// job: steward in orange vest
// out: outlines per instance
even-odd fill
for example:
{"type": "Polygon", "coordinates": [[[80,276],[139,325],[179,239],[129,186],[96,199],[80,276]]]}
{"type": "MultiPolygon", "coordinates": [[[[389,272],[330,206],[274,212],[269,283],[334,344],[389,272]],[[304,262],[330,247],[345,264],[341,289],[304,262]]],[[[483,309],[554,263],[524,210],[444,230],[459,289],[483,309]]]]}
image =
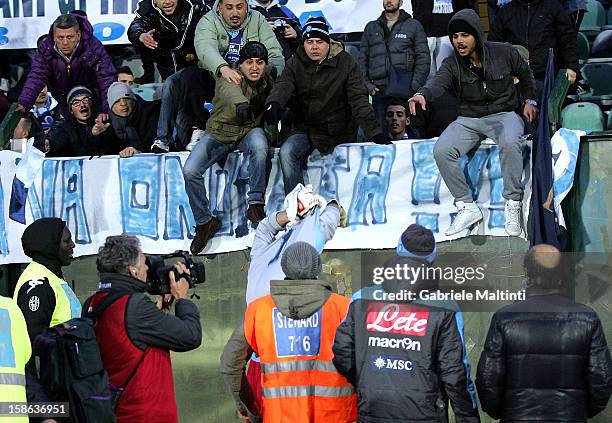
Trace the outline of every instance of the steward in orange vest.
{"type": "Polygon", "coordinates": [[[304,242],[296,242],[286,249],[281,259],[281,266],[288,280],[270,281],[270,295],[259,298],[248,305],[244,321],[233,333],[224,350],[221,360],[221,371],[230,390],[233,394],[240,414],[257,422],[262,416],[264,423],[325,423],[347,423],[356,421],[356,397],[353,386],[337,371],[332,362],[332,346],[336,330],[346,315],[350,299],[332,292],[330,286],[316,279],[321,270],[321,259],[315,248],[304,242]],[[262,377],[263,409],[258,410],[251,387],[246,380],[245,366],[253,351],[260,357],[262,377]]]}

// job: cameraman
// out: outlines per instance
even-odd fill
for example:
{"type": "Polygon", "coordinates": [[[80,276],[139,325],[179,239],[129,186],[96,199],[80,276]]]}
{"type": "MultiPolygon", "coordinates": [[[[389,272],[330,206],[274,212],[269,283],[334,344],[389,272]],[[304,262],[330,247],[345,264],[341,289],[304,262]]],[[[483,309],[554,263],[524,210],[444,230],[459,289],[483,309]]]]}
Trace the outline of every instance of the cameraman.
{"type": "Polygon", "coordinates": [[[170,351],[187,351],[195,349],[201,344],[202,332],[199,312],[195,304],[188,299],[189,281],[189,271],[183,263],[173,265],[180,276],[177,282],[173,271],[169,273],[171,295],[159,299],[157,306],[145,293],[148,267],[138,239],[133,236],[122,235],[107,237],[104,245],[99,249],[97,263],[100,280],[99,291],[86,301],[84,308],[90,315],[106,296],[124,294],[109,305],[97,319],[95,330],[103,362],[112,384],[123,391],[116,408],[117,423],[138,422],[158,422],[171,423],[178,422],[178,418],[174,392],[170,351]],[[168,314],[167,309],[175,299],[175,315],[168,314]]]}

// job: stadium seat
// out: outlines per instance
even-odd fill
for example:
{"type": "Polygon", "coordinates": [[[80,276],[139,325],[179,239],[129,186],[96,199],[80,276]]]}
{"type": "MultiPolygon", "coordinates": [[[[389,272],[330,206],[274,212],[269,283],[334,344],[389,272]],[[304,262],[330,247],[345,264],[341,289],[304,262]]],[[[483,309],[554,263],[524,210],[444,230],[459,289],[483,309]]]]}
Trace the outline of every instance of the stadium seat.
{"type": "Polygon", "coordinates": [[[607,12],[607,24],[605,29],[612,29],[612,7],[610,7],[607,12]]]}
{"type": "Polygon", "coordinates": [[[580,102],[569,105],[563,109],[561,117],[562,128],[581,130],[594,131],[601,131],[605,130],[606,126],[604,115],[600,108],[596,104],[584,102],[580,102]]]}
{"type": "Polygon", "coordinates": [[[608,131],[612,131],[612,111],[608,113],[607,125],[607,129],[608,131]]]}
{"type": "Polygon", "coordinates": [[[582,74],[589,82],[593,96],[612,96],[612,63],[587,63],[582,68],[582,74]]]}
{"type": "Polygon", "coordinates": [[[561,109],[567,95],[568,90],[570,86],[570,83],[566,76],[566,69],[560,69],[555,80],[553,87],[548,99],[548,112],[549,122],[552,128],[552,132],[555,132],[560,127],[561,121],[561,109]]]}
{"type": "Polygon", "coordinates": [[[584,33],[578,32],[577,36],[579,59],[584,64],[589,58],[591,53],[590,48],[589,41],[587,37],[584,33]]]}
{"type": "Polygon", "coordinates": [[[606,25],[606,14],[602,4],[596,0],[587,0],[587,11],[584,16],[583,20],[580,26],[580,32],[584,32],[589,38],[593,38],[598,34],[602,27],[606,25]]]}
{"type": "Polygon", "coordinates": [[[20,113],[15,111],[18,105],[17,103],[12,103],[6,115],[0,124],[0,150],[5,148],[5,147],[12,137],[15,129],[21,117],[20,113]]]}
{"type": "MultiPolygon", "coordinates": [[[[602,31],[600,34],[599,33],[593,43],[593,46],[591,52],[591,57],[596,58],[610,58],[612,61],[612,29],[602,31]]],[[[580,59],[582,59],[582,55],[580,55],[580,59]]]]}

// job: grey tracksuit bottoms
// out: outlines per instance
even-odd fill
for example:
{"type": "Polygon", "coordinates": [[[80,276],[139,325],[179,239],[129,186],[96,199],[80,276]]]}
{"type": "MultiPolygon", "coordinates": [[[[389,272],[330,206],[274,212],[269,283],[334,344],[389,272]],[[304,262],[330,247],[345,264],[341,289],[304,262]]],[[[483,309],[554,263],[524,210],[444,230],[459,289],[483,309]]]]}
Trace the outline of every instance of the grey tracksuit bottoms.
{"type": "Polygon", "coordinates": [[[479,118],[459,117],[446,128],[439,138],[434,148],[434,157],[442,177],[445,183],[456,201],[472,202],[473,198],[465,177],[463,168],[459,164],[459,158],[467,153],[485,139],[490,138],[498,144],[504,188],[502,194],[504,198],[518,201],[522,200],[522,182],[523,160],[522,156],[524,125],[522,118],[516,112],[501,112],[479,118]]]}

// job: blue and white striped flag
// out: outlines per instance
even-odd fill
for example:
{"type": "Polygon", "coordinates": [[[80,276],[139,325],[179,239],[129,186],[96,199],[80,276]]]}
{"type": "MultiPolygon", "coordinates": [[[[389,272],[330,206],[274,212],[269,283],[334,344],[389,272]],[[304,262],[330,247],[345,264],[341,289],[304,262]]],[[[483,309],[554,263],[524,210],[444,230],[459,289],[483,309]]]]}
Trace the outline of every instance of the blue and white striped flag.
{"type": "Polygon", "coordinates": [[[9,207],[9,218],[22,224],[26,224],[25,217],[25,210],[27,199],[28,190],[32,185],[36,177],[42,168],[45,154],[33,146],[34,139],[30,138],[27,142],[27,147],[26,152],[18,164],[15,173],[13,181],[9,207]]]}

